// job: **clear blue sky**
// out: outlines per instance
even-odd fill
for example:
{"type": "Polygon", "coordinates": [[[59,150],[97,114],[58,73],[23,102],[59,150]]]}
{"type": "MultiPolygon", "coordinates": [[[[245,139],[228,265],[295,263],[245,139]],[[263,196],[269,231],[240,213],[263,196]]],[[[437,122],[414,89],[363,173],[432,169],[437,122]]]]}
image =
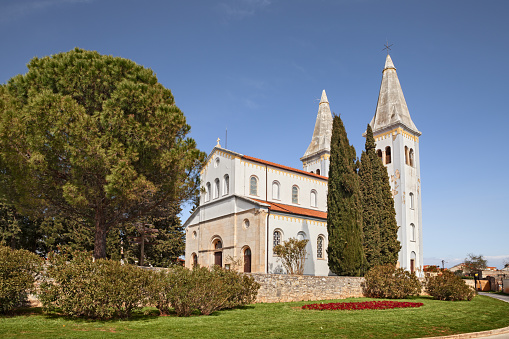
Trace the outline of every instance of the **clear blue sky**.
{"type": "Polygon", "coordinates": [[[487,256],[490,265],[501,267],[502,259],[509,258],[509,159],[507,145],[507,127],[509,123],[509,0],[472,1],[466,0],[391,1],[363,0],[191,0],[187,1],[81,0],[1,0],[0,5],[0,84],[25,71],[29,59],[67,51],[76,47],[127,58],[154,70],[160,82],[173,91],[177,104],[184,112],[192,129],[191,135],[202,151],[210,152],[219,136],[224,146],[225,129],[228,128],[228,148],[237,152],[301,169],[300,159],[310,142],[322,89],[326,89],[332,111],[341,114],[351,142],[360,154],[364,141],[361,135],[374,114],[385,56],[382,50],[387,39],[393,45],[391,52],[413,121],[423,134],[420,139],[424,246],[425,264],[439,264],[443,258],[447,268],[459,262],[470,252],[487,256]]]}

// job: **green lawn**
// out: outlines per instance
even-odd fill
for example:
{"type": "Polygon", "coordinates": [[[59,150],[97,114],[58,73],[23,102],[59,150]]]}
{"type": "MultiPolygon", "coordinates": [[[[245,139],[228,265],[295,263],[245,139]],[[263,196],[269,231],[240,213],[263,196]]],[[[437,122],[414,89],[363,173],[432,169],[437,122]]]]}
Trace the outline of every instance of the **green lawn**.
{"type": "MultiPolygon", "coordinates": [[[[455,302],[437,301],[424,297],[405,300],[424,303],[424,307],[387,310],[343,311],[312,311],[299,309],[305,302],[251,305],[238,309],[216,312],[209,316],[195,316],[187,318],[179,318],[174,316],[162,317],[151,315],[138,314],[128,321],[94,321],[70,319],[54,315],[42,315],[38,309],[29,310],[33,313],[7,317],[0,317],[0,338],[56,338],[62,337],[85,338],[117,337],[150,338],[249,338],[253,337],[274,338],[290,337],[297,338],[333,337],[338,338],[409,338],[444,335],[487,330],[509,326],[509,304],[489,297],[478,296],[469,302],[455,302]]],[[[364,301],[373,299],[349,299],[340,301],[364,301]]]]}

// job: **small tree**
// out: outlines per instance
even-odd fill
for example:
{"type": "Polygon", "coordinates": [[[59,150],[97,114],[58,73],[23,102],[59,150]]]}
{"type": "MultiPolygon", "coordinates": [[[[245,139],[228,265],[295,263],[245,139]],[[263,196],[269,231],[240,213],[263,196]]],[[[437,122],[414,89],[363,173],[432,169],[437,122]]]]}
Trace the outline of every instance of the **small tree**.
{"type": "Polygon", "coordinates": [[[466,267],[470,272],[477,271],[481,271],[485,269],[486,269],[487,265],[487,261],[488,260],[484,259],[483,255],[474,255],[473,253],[469,253],[465,259],[464,263],[466,267]]]}
{"type": "Polygon", "coordinates": [[[283,241],[283,244],[278,245],[274,248],[274,252],[277,256],[281,258],[282,264],[286,270],[288,274],[302,275],[304,271],[304,267],[305,261],[307,255],[306,246],[308,242],[308,239],[300,240],[295,238],[291,238],[287,241],[283,241]]]}

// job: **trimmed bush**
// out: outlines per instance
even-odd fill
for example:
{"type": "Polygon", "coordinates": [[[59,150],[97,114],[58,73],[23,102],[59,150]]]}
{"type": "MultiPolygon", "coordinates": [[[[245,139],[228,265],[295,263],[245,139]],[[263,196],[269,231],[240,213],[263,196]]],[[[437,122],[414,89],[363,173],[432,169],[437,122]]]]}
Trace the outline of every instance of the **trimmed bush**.
{"type": "Polygon", "coordinates": [[[188,316],[198,311],[205,316],[215,311],[247,304],[254,302],[260,285],[251,277],[243,275],[234,271],[226,270],[215,266],[210,270],[205,267],[197,267],[191,270],[181,267],[176,267],[168,271],[157,272],[153,274],[150,290],[150,302],[157,307],[162,315],[168,314],[172,306],[177,316],[188,316]]]}
{"type": "Polygon", "coordinates": [[[26,250],[16,250],[8,247],[0,246],[0,313],[7,313],[26,302],[28,294],[34,291],[34,284],[36,275],[40,272],[42,261],[40,257],[33,253],[26,250]]]}
{"type": "Polygon", "coordinates": [[[363,291],[365,296],[375,298],[379,298],[402,299],[411,296],[419,295],[421,291],[421,284],[415,274],[407,271],[402,268],[395,268],[395,265],[375,266],[367,272],[365,276],[365,281],[363,284],[363,291]]]}
{"type": "Polygon", "coordinates": [[[150,281],[150,273],[137,267],[129,265],[122,265],[117,261],[102,259],[93,261],[90,254],[83,252],[74,252],[71,254],[50,255],[49,259],[50,265],[47,270],[47,280],[41,284],[39,298],[46,310],[56,310],[68,316],[107,319],[116,317],[121,318],[128,318],[134,309],[141,307],[147,299],[148,288],[150,281]]]}
{"type": "Polygon", "coordinates": [[[476,293],[474,290],[467,286],[463,280],[450,271],[443,271],[442,273],[436,276],[427,278],[426,291],[428,293],[436,299],[441,300],[455,301],[464,300],[472,300],[476,293]]]}

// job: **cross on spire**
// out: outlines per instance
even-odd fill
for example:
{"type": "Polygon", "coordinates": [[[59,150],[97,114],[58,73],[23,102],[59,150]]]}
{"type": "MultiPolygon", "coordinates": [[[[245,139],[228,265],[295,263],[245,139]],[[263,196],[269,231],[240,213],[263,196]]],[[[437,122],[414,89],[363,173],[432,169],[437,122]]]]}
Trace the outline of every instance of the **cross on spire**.
{"type": "Polygon", "coordinates": [[[389,52],[391,49],[390,47],[394,45],[392,44],[389,45],[387,39],[386,41],[385,48],[382,49],[382,51],[385,50],[387,50],[387,54],[389,54],[389,52]]]}

